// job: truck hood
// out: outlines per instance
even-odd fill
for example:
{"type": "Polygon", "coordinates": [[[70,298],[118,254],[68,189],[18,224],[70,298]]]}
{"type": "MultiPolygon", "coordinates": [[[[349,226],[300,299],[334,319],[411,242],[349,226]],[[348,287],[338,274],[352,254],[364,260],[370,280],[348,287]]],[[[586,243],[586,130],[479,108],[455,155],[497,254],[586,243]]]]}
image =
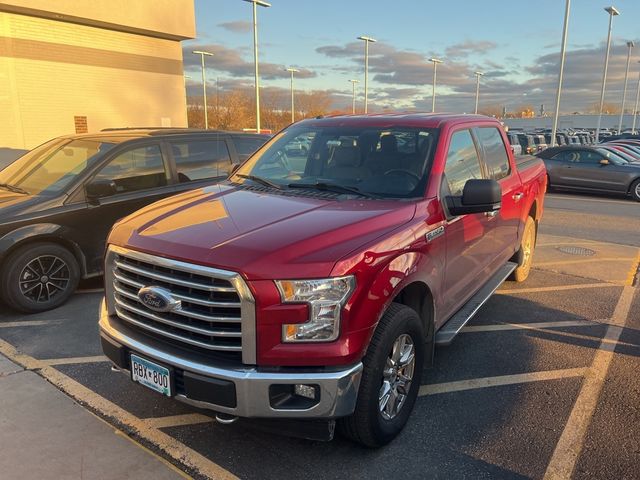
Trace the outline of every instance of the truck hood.
{"type": "Polygon", "coordinates": [[[322,195],[307,197],[300,192],[292,193],[266,192],[251,188],[226,185],[214,185],[169,198],[151,205],[123,219],[114,226],[109,238],[109,243],[183,261],[240,272],[249,279],[300,278],[327,277],[338,260],[376,238],[411,220],[415,213],[415,204],[411,202],[358,199],[343,200],[322,198],[322,195]]]}

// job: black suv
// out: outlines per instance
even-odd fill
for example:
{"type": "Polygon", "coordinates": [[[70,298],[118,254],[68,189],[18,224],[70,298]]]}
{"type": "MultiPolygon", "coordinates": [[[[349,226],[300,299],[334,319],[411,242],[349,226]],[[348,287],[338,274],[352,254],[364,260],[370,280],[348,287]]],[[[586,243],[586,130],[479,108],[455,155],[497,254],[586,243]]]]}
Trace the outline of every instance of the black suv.
{"type": "Polygon", "coordinates": [[[75,290],[80,279],[100,275],[102,271],[102,260],[107,234],[117,220],[161,198],[210,184],[227,177],[234,165],[243,161],[268,140],[270,136],[257,134],[181,129],[112,129],[95,134],[75,135],[56,138],[23,155],[0,172],[0,297],[12,308],[26,312],[44,311],[62,305],[75,290]]]}

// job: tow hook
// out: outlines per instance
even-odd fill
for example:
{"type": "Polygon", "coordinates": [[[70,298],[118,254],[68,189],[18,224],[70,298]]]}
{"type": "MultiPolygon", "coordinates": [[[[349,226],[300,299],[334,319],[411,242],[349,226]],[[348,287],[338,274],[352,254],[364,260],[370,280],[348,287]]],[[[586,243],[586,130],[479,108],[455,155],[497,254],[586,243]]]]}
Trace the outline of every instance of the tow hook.
{"type": "Polygon", "coordinates": [[[231,415],[223,413],[216,413],[215,418],[218,423],[227,425],[235,422],[239,419],[237,418],[239,417],[231,415]]]}

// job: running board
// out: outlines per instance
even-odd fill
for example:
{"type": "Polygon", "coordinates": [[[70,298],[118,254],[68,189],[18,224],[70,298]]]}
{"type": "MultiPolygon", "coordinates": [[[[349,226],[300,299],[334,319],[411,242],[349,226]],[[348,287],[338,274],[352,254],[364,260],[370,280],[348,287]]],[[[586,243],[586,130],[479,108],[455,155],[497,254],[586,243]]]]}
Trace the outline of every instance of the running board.
{"type": "Polygon", "coordinates": [[[435,345],[444,346],[450,345],[456,336],[466,324],[470,321],[480,308],[484,304],[515,269],[518,265],[514,262],[507,262],[476,294],[472,296],[462,308],[448,320],[436,334],[435,339],[435,345]]]}

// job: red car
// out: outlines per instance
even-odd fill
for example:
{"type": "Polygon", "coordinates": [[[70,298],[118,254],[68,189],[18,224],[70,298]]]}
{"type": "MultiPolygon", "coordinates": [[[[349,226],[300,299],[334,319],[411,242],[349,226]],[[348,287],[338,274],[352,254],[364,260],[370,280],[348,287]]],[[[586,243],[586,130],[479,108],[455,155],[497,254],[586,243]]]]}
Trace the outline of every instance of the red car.
{"type": "Polygon", "coordinates": [[[436,344],[448,344],[507,276],[523,282],[529,273],[546,187],[545,165],[531,156],[514,161],[505,132],[497,120],[479,115],[400,114],[319,118],[298,122],[277,134],[222,183],[185,193],[145,208],[117,223],[109,236],[105,269],[106,293],[99,322],[103,349],[115,366],[131,375],[131,379],[163,394],[214,411],[223,423],[242,417],[312,420],[327,425],[327,438],[331,438],[336,420],[344,435],[373,448],[391,441],[406,424],[417,396],[424,367],[431,362],[436,344]],[[305,151],[287,147],[303,141],[310,147],[305,151]]]}

